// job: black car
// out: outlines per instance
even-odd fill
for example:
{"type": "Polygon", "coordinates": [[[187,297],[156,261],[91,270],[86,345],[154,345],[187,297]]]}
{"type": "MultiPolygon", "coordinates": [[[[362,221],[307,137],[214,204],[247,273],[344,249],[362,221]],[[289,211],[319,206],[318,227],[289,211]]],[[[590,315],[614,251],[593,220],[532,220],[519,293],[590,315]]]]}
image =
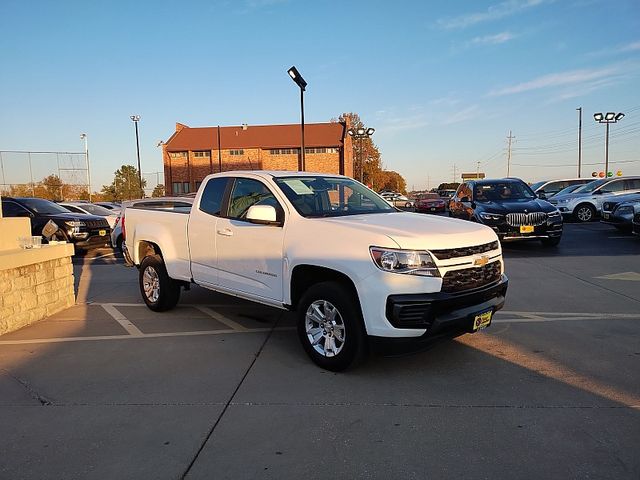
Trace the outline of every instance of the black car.
{"type": "Polygon", "coordinates": [[[48,200],[36,198],[20,198],[2,197],[2,203],[3,217],[26,217],[31,219],[32,236],[42,235],[43,227],[51,220],[58,226],[58,230],[51,239],[69,241],[82,248],[103,245],[110,242],[110,228],[107,220],[103,217],[73,213],[61,206],[48,200]]]}
{"type": "Polygon", "coordinates": [[[621,231],[632,231],[632,221],[635,211],[640,209],[640,194],[634,194],[620,195],[603,203],[602,207],[601,222],[613,226],[621,231]]]}
{"type": "Polygon", "coordinates": [[[460,185],[449,205],[451,217],[474,221],[489,226],[495,231],[501,241],[510,241],[538,239],[546,246],[557,246],[562,236],[563,226],[562,216],[558,210],[548,202],[538,198],[526,183],[518,179],[499,179],[495,180],[478,180],[468,181],[460,185]]]}

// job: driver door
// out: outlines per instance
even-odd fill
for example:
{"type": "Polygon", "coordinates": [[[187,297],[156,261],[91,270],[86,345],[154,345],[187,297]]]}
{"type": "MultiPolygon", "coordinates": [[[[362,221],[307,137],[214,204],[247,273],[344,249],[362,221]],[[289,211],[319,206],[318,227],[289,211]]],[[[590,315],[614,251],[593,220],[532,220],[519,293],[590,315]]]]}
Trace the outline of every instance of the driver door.
{"type": "Polygon", "coordinates": [[[224,217],[218,218],[216,224],[216,243],[219,286],[250,295],[278,302],[283,301],[283,252],[284,230],[284,210],[276,198],[266,185],[255,179],[238,177],[234,181],[229,199],[228,214],[224,217]],[[245,219],[248,208],[253,205],[270,205],[276,208],[278,221],[282,222],[281,226],[256,224],[245,219]]]}

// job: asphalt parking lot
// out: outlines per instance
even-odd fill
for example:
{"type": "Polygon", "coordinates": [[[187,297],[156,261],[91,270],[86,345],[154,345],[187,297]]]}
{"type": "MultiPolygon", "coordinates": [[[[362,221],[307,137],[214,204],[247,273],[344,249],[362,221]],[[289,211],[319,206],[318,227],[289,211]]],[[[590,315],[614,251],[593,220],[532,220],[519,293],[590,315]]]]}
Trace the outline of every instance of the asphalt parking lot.
{"type": "Polygon", "coordinates": [[[640,239],[596,223],[587,225],[568,224],[560,247],[548,250],[537,243],[504,245],[504,253],[510,284],[506,308],[497,314],[490,329],[440,344],[427,351],[396,357],[374,356],[357,369],[336,375],[315,367],[306,357],[296,337],[291,314],[196,288],[184,293],[178,309],[157,315],[142,305],[135,270],[123,267],[121,258],[110,249],[95,250],[74,260],[78,305],[34,325],[0,338],[0,479],[77,478],[158,479],[241,478],[453,478],[640,479],[640,239]]]}

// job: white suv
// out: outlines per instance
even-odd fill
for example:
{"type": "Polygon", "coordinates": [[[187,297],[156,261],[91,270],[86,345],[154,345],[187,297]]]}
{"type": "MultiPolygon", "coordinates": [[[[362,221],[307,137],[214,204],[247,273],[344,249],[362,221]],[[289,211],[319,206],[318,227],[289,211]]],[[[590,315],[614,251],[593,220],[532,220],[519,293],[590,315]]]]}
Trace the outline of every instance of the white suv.
{"type": "Polygon", "coordinates": [[[603,202],[618,195],[640,192],[640,177],[619,177],[596,180],[581,188],[577,193],[571,193],[564,195],[557,195],[549,199],[550,203],[558,208],[559,211],[565,216],[573,216],[578,222],[588,222],[594,220],[601,212],[603,202]]]}

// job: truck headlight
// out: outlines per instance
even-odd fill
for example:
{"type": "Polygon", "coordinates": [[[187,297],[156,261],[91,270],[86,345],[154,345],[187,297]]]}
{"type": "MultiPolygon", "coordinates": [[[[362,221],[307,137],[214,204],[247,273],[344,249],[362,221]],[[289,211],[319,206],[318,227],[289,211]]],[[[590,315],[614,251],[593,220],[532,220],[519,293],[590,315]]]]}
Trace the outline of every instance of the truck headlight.
{"type": "Polygon", "coordinates": [[[435,277],[440,277],[440,274],[430,254],[425,251],[407,250],[393,249],[377,247],[370,247],[371,257],[378,268],[386,272],[435,277]]]}
{"type": "Polygon", "coordinates": [[[482,212],[478,215],[484,220],[497,221],[501,220],[504,216],[505,215],[491,213],[483,212],[482,212]]]}

